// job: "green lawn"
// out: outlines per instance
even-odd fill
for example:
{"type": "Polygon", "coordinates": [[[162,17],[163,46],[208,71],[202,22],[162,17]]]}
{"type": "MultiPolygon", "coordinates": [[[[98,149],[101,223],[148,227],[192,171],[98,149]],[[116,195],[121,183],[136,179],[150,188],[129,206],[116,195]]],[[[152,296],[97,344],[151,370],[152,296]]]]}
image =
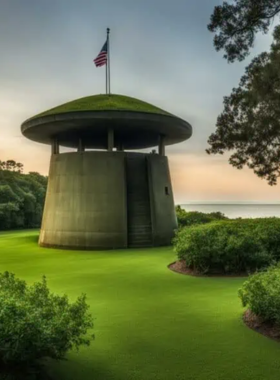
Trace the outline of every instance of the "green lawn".
{"type": "Polygon", "coordinates": [[[96,339],[89,348],[83,348],[79,353],[73,352],[69,354],[68,361],[60,363],[49,362],[50,373],[55,380],[126,380],[185,380],[280,380],[280,344],[258,334],[244,326],[241,319],[242,309],[236,293],[244,278],[197,278],[177,274],[168,270],[166,266],[176,258],[171,248],[98,252],[65,251],[61,250],[39,248],[37,244],[38,230],[0,234],[0,271],[8,270],[31,283],[46,275],[52,291],[60,294],[67,293],[72,300],[84,291],[87,295],[95,321],[95,329],[96,339]]]}
{"type": "Polygon", "coordinates": [[[157,113],[161,114],[170,115],[169,113],[155,106],[135,98],[132,98],[127,96],[114,94],[109,95],[103,94],[97,95],[89,96],[74,100],[64,104],[60,105],[49,110],[43,112],[33,117],[32,118],[61,113],[77,111],[97,111],[116,110],[146,112],[157,113]]]}

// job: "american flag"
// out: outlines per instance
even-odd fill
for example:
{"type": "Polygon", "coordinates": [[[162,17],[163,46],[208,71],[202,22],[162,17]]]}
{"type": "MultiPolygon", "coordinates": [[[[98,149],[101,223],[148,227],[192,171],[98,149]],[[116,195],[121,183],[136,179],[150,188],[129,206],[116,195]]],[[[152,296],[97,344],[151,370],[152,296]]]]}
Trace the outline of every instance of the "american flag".
{"type": "Polygon", "coordinates": [[[105,65],[107,62],[107,41],[106,41],[97,57],[95,58],[93,62],[94,62],[96,67],[99,67],[105,65]]]}

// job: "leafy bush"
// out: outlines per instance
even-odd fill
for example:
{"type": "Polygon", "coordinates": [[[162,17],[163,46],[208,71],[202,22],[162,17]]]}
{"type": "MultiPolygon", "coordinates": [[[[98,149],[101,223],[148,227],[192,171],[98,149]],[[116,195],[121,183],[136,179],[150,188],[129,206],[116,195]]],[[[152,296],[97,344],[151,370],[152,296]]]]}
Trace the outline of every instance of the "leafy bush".
{"type": "Polygon", "coordinates": [[[73,303],[69,303],[68,296],[58,296],[51,293],[47,286],[46,278],[44,276],[42,281],[31,286],[27,286],[26,282],[16,278],[14,274],[7,272],[0,274],[0,368],[7,366],[14,368],[20,366],[30,366],[36,363],[37,360],[47,357],[55,359],[63,359],[68,350],[74,348],[78,349],[80,345],[89,345],[93,336],[87,336],[87,330],[93,327],[92,318],[88,311],[89,307],[86,303],[86,296],[82,295],[73,303]]]}
{"type": "Polygon", "coordinates": [[[256,226],[256,232],[260,238],[265,249],[270,252],[276,261],[280,260],[280,218],[260,218],[255,220],[256,226]]]}
{"type": "Polygon", "coordinates": [[[238,294],[244,307],[248,307],[253,313],[260,317],[265,321],[280,324],[280,267],[272,266],[267,271],[258,273],[251,276],[248,279],[239,290],[238,294]]]}
{"type": "Polygon", "coordinates": [[[179,206],[176,206],[176,213],[179,227],[190,226],[200,224],[204,224],[219,220],[223,220],[228,219],[223,213],[219,212],[208,213],[196,212],[188,212],[179,206]]]}
{"type": "Polygon", "coordinates": [[[179,259],[186,261],[186,266],[200,273],[230,273],[251,272],[268,266],[279,260],[280,256],[280,219],[276,218],[269,218],[265,219],[243,219],[214,222],[206,225],[198,225],[182,229],[178,231],[174,240],[174,247],[179,259]]]}

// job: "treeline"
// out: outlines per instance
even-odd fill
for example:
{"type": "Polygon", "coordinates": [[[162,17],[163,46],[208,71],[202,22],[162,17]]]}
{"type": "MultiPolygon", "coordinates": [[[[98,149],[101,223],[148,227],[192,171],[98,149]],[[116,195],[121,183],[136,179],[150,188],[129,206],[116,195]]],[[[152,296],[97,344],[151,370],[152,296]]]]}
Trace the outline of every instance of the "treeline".
{"type": "Polygon", "coordinates": [[[0,161],[0,230],[4,230],[26,228],[33,228],[40,227],[44,204],[47,184],[47,177],[43,176],[36,172],[30,172],[27,174],[23,174],[23,164],[15,162],[14,160],[10,160],[6,161],[0,161]]]}

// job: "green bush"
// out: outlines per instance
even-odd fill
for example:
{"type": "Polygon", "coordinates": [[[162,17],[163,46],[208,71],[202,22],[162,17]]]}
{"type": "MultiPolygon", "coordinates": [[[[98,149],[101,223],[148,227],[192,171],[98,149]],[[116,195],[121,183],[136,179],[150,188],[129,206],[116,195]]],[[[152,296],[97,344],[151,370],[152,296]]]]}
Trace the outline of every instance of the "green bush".
{"type": "Polygon", "coordinates": [[[185,260],[187,267],[201,273],[231,273],[250,272],[260,269],[265,268],[279,260],[280,254],[280,219],[276,218],[269,218],[265,219],[243,219],[214,222],[209,224],[192,226],[178,231],[174,240],[174,248],[180,260],[185,260]]]}
{"type": "Polygon", "coordinates": [[[246,307],[256,315],[260,317],[265,321],[280,324],[280,268],[275,266],[268,268],[267,271],[258,273],[251,276],[248,279],[239,290],[238,294],[241,299],[243,307],[246,307]]]}
{"type": "Polygon", "coordinates": [[[20,366],[26,367],[35,364],[37,360],[47,357],[55,359],[63,359],[68,350],[74,348],[78,349],[80,345],[89,345],[93,337],[86,335],[88,330],[93,327],[92,318],[88,311],[89,307],[86,303],[86,295],[81,295],[75,302],[70,303],[66,295],[62,296],[54,295],[49,291],[45,277],[39,282],[29,287],[25,281],[16,278],[14,274],[6,272],[0,275],[0,368],[6,366],[13,368],[20,366]]]}
{"type": "Polygon", "coordinates": [[[270,252],[276,261],[280,260],[280,218],[260,218],[255,220],[256,225],[256,232],[260,238],[265,249],[270,252]]]}
{"type": "Polygon", "coordinates": [[[190,226],[200,224],[204,224],[219,220],[223,220],[228,219],[225,215],[220,212],[207,213],[197,212],[188,212],[179,206],[176,206],[176,214],[179,228],[182,227],[186,226],[190,226]]]}

